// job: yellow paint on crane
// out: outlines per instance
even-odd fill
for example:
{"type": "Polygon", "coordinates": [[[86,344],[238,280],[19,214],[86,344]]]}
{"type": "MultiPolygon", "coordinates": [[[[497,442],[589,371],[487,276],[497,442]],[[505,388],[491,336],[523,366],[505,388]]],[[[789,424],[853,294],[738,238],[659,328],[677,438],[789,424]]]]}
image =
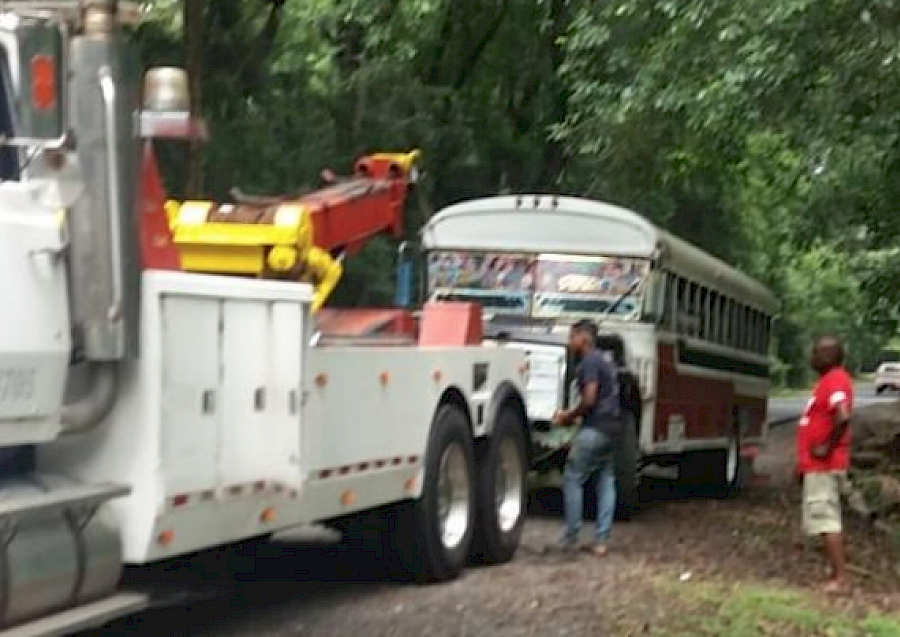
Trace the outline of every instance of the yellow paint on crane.
{"type": "MultiPolygon", "coordinates": [[[[308,210],[302,204],[288,203],[279,204],[268,222],[238,221],[208,221],[215,205],[209,201],[186,201],[180,204],[169,200],[165,206],[174,242],[179,249],[182,266],[186,271],[216,274],[226,274],[295,280],[312,284],[315,290],[312,307],[313,313],[321,308],[336,286],[343,273],[342,267],[328,252],[314,246],[312,222],[308,210]]],[[[228,214],[229,206],[219,206],[218,211],[228,214]]]]}
{"type": "Polygon", "coordinates": [[[421,150],[413,150],[406,153],[392,153],[388,152],[376,153],[370,156],[371,159],[378,161],[384,160],[393,162],[400,166],[407,173],[421,157],[421,150]]]}

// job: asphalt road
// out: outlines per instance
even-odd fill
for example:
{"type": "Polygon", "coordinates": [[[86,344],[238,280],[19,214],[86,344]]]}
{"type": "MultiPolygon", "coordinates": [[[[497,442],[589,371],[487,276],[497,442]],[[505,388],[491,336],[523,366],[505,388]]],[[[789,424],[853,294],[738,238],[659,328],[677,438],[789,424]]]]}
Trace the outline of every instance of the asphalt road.
{"type": "MultiPolygon", "coordinates": [[[[784,398],[770,398],[768,409],[768,418],[771,425],[786,424],[785,421],[790,421],[800,416],[804,409],[808,399],[806,394],[794,397],[784,398]]],[[[873,386],[871,382],[857,382],[855,388],[856,393],[855,400],[855,408],[860,408],[875,403],[897,400],[898,395],[889,395],[885,397],[876,397],[873,386]]]]}

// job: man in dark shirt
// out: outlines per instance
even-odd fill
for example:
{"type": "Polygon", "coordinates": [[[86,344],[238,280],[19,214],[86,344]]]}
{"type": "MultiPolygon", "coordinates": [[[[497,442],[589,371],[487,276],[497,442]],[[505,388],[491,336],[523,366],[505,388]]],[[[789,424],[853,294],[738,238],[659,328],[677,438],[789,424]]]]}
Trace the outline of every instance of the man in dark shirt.
{"type": "Polygon", "coordinates": [[[580,362],[575,375],[581,399],[575,407],[558,412],[553,420],[556,426],[570,426],[581,419],[581,426],[574,438],[568,456],[564,473],[564,485],[565,531],[562,542],[563,550],[574,550],[580,530],[583,506],[583,486],[595,471],[599,471],[597,528],[592,552],[598,556],[606,555],[615,507],[616,490],[613,460],[613,451],[621,431],[619,394],[616,369],[596,347],[598,329],[590,320],[581,320],[571,327],[569,348],[580,362]]]}

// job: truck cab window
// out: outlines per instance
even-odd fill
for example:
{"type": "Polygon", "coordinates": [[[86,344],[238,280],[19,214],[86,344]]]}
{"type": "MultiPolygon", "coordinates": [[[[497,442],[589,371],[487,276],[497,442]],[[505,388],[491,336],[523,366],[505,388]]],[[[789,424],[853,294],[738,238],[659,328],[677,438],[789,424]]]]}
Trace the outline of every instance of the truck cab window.
{"type": "MultiPolygon", "coordinates": [[[[14,113],[13,105],[15,100],[7,56],[5,51],[0,50],[0,89],[2,93],[0,97],[0,136],[11,137],[15,136],[14,113]]],[[[16,181],[20,179],[20,167],[18,150],[14,147],[3,145],[0,149],[0,181],[16,181]]]]}

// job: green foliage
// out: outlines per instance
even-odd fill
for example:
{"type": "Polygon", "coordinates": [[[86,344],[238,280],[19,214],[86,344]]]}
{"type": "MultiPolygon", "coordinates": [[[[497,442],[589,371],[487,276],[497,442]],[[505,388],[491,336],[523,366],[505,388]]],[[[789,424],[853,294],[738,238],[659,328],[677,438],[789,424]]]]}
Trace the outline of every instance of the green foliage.
{"type": "MultiPolygon", "coordinates": [[[[409,211],[407,234],[412,237],[431,209],[460,199],[507,191],[565,191],[631,206],[688,239],[743,268],[773,288],[785,302],[776,332],[779,376],[792,383],[803,383],[809,339],[819,330],[836,331],[848,339],[855,365],[867,360],[895,333],[899,267],[894,252],[900,228],[894,204],[900,197],[900,122],[895,105],[900,103],[900,4],[892,0],[790,0],[773,4],[767,0],[611,0],[601,3],[584,0],[287,0],[279,11],[272,0],[203,0],[202,34],[202,106],[214,136],[204,150],[204,187],[210,196],[225,197],[232,186],[263,194],[314,185],[323,166],[345,171],[361,152],[418,147],[425,152],[427,179],[409,211]]],[[[340,303],[390,302],[395,245],[380,240],[347,264],[348,273],[338,293],[340,303]]],[[[155,0],[148,21],[137,33],[149,63],[178,64],[184,61],[181,2],[155,0]]],[[[187,167],[184,149],[164,148],[165,175],[172,194],[184,192],[187,167]]]]}

